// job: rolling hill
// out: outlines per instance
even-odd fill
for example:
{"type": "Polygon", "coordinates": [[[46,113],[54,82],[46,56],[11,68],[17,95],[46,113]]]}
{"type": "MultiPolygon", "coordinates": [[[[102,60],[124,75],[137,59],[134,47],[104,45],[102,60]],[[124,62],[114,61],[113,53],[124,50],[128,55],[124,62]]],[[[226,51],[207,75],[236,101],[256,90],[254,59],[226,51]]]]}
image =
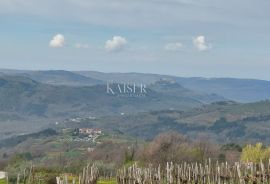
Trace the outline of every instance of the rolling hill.
{"type": "Polygon", "coordinates": [[[177,131],[190,137],[191,138],[195,138],[199,136],[207,136],[210,140],[221,143],[226,143],[235,142],[240,143],[263,142],[268,144],[270,140],[270,101],[264,101],[253,103],[244,104],[227,101],[229,102],[219,102],[184,111],[174,110],[168,110],[145,112],[130,115],[102,117],[94,120],[88,119],[84,119],[75,125],[71,122],[67,121],[61,124],[62,127],[96,127],[104,129],[108,131],[118,132],[142,139],[151,139],[161,132],[172,131],[177,131]]]}
{"type": "Polygon", "coordinates": [[[0,69],[0,74],[5,75],[20,75],[25,76],[42,83],[58,85],[83,86],[91,86],[99,84],[106,84],[107,81],[111,81],[123,83],[143,83],[147,85],[151,85],[158,81],[165,79],[175,81],[183,87],[197,93],[201,93],[205,94],[221,96],[227,99],[245,103],[258,101],[268,99],[270,99],[270,82],[268,81],[252,79],[221,78],[205,78],[195,77],[187,78],[175,76],[154,74],[140,73],[107,73],[92,71],[72,71],[74,72],[59,70],[38,71],[16,70],[8,70],[0,69]]]}
{"type": "MultiPolygon", "coordinates": [[[[254,141],[258,140],[269,141],[270,108],[269,101],[253,102],[257,100],[268,99],[270,86],[268,81],[242,79],[228,79],[184,78],[152,74],[83,72],[71,72],[59,70],[55,71],[34,71],[0,70],[0,116],[1,120],[0,127],[0,140],[14,134],[33,132],[47,127],[57,121],[61,122],[65,119],[77,117],[84,117],[95,116],[98,120],[86,120],[83,125],[96,126],[113,131],[113,130],[146,139],[150,139],[158,133],[168,130],[176,130],[189,136],[194,137],[202,133],[206,134],[215,140],[222,142],[250,140],[254,141]],[[134,82],[147,84],[147,94],[140,96],[125,94],[107,94],[106,80],[113,80],[117,82],[134,82]],[[232,99],[242,102],[252,102],[254,103],[241,103],[229,100],[232,99]]],[[[112,85],[117,89],[117,83],[112,85]]],[[[140,91],[138,85],[135,91],[140,91]]]]}
{"type": "Polygon", "coordinates": [[[184,87],[175,81],[173,80],[163,79],[161,79],[150,85],[148,87],[153,90],[164,94],[171,95],[177,97],[181,97],[192,98],[197,100],[204,104],[221,101],[225,101],[229,100],[223,97],[216,94],[209,94],[201,92],[191,90],[184,87]]]}
{"type": "Polygon", "coordinates": [[[225,98],[244,103],[260,101],[261,100],[270,99],[270,81],[251,79],[223,78],[214,78],[192,77],[188,78],[175,76],[165,75],[152,74],[136,73],[105,73],[90,71],[81,71],[76,73],[89,77],[93,77],[104,81],[111,80],[118,82],[120,81],[129,82],[127,81],[142,82],[148,84],[152,84],[161,79],[166,79],[173,80],[185,88],[198,92],[209,94],[216,94],[225,98]]]}
{"type": "MultiPolygon", "coordinates": [[[[146,96],[113,95],[107,93],[107,85],[101,84],[88,86],[60,85],[54,85],[38,82],[14,71],[13,75],[4,75],[0,76],[0,139],[23,133],[31,133],[47,127],[52,123],[68,118],[93,116],[95,117],[124,114],[131,114],[139,112],[146,112],[151,110],[172,109],[180,109],[182,110],[200,106],[204,103],[197,95],[186,94],[186,91],[190,91],[181,87],[178,89],[177,94],[157,91],[148,87],[146,96]]],[[[56,71],[58,76],[60,72],[69,75],[69,73],[56,71]]],[[[46,76],[51,74],[51,72],[46,72],[46,76]]],[[[212,100],[224,99],[222,98],[217,98],[212,100]]]]}
{"type": "Polygon", "coordinates": [[[0,113],[12,113],[24,116],[31,117],[30,116],[47,118],[54,117],[63,117],[63,118],[82,115],[95,115],[93,116],[110,115],[124,113],[128,113],[141,112],[156,109],[166,109],[170,108],[183,109],[189,108],[201,105],[202,103],[195,98],[183,96],[175,96],[170,94],[166,94],[154,91],[149,88],[146,95],[142,97],[136,97],[111,95],[107,93],[106,85],[84,86],[75,87],[73,86],[60,86],[50,85],[38,82],[26,77],[18,76],[2,76],[0,79],[0,113]]]}
{"type": "Polygon", "coordinates": [[[207,93],[214,93],[229,99],[241,102],[254,102],[262,100],[270,99],[270,83],[269,81],[250,79],[246,79],[224,78],[208,78],[210,79],[204,78],[182,78],[176,77],[178,78],[174,78],[178,83],[189,89],[196,91],[207,93]]]}
{"type": "Polygon", "coordinates": [[[13,76],[13,75],[26,77],[39,82],[47,84],[55,85],[59,85],[80,86],[90,86],[100,84],[104,84],[104,81],[88,77],[78,74],[69,71],[61,70],[57,70],[37,71],[27,71],[21,70],[23,71],[17,70],[0,70],[0,74],[5,75],[9,75],[13,76]]]}

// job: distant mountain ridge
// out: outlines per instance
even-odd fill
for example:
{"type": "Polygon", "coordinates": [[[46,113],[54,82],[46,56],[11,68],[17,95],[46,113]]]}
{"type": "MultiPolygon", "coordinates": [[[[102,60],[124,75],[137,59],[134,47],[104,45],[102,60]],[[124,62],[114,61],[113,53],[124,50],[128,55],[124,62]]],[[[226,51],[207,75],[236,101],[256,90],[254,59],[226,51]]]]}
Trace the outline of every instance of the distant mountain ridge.
{"type": "MultiPolygon", "coordinates": [[[[269,142],[270,120],[270,103],[260,99],[268,99],[268,89],[270,82],[260,80],[238,79],[225,79],[185,78],[152,74],[116,74],[105,74],[98,72],[72,72],[59,70],[53,71],[12,71],[0,70],[0,117],[2,122],[0,126],[0,133],[3,133],[3,139],[19,131],[19,127],[24,126],[28,120],[32,126],[44,121],[45,123],[34,128],[29,127],[29,132],[43,127],[55,125],[55,121],[78,117],[98,117],[94,120],[87,120],[84,125],[98,127],[110,130],[115,130],[141,138],[150,139],[159,133],[170,130],[176,130],[191,137],[203,133],[220,142],[227,142],[233,140],[241,142],[245,140],[269,142]],[[145,97],[131,97],[123,95],[108,94],[107,87],[107,81],[115,81],[114,85],[133,82],[146,84],[148,93],[145,97]],[[261,101],[253,103],[240,103],[230,99],[238,99],[238,101],[259,100],[261,101]],[[9,124],[18,125],[18,130],[8,127],[9,124]]],[[[67,126],[78,126],[81,124],[72,122],[67,126]]]]}
{"type": "Polygon", "coordinates": [[[265,80],[245,79],[223,78],[212,78],[208,79],[204,78],[180,78],[178,77],[174,79],[180,84],[187,88],[195,91],[213,93],[218,94],[225,97],[226,98],[241,102],[254,102],[262,100],[270,99],[270,82],[265,80]]]}
{"type": "Polygon", "coordinates": [[[31,117],[31,116],[48,118],[53,117],[69,117],[81,115],[92,115],[97,116],[113,114],[141,112],[156,109],[166,109],[170,108],[183,109],[195,107],[203,104],[195,98],[184,96],[176,96],[155,91],[149,88],[147,90],[147,95],[144,97],[120,97],[113,95],[107,93],[107,89],[105,84],[100,84],[92,86],[59,86],[46,84],[38,82],[23,76],[0,76],[0,113],[13,113],[25,116],[31,117]]]}
{"type": "Polygon", "coordinates": [[[91,71],[80,71],[76,73],[90,77],[94,77],[98,79],[105,80],[113,80],[117,82],[121,81],[125,82],[130,81],[139,82],[143,82],[147,84],[152,84],[159,80],[164,78],[173,80],[184,87],[190,90],[207,94],[215,94],[231,100],[247,103],[248,102],[253,102],[268,99],[270,99],[270,81],[251,79],[224,78],[214,78],[192,77],[188,78],[184,77],[180,77],[167,75],[149,74],[141,73],[106,73],[91,71]]]}
{"type": "Polygon", "coordinates": [[[38,71],[15,71],[5,70],[1,71],[0,69],[0,73],[2,73],[2,75],[14,75],[27,77],[39,82],[47,84],[58,85],[80,86],[90,86],[104,83],[104,81],[88,77],[68,71],[62,70],[58,70],[38,71]]]}
{"type": "Polygon", "coordinates": [[[221,101],[225,101],[229,100],[223,97],[216,94],[209,94],[201,92],[195,91],[185,88],[181,85],[175,81],[170,79],[162,79],[158,81],[157,80],[154,84],[150,84],[149,87],[150,88],[158,92],[164,93],[165,94],[169,94],[175,96],[179,96],[196,99],[197,100],[204,104],[221,101]]]}
{"type": "Polygon", "coordinates": [[[52,70],[44,71],[12,70],[8,70],[0,69],[0,74],[5,75],[21,75],[29,77],[39,82],[50,84],[59,85],[84,86],[91,86],[99,84],[104,84],[108,81],[121,82],[121,83],[126,82],[143,83],[149,85],[153,84],[158,81],[165,78],[175,81],[183,87],[192,91],[205,94],[221,96],[225,98],[240,102],[253,102],[268,99],[270,99],[270,81],[251,79],[220,78],[204,78],[194,77],[188,78],[166,75],[153,74],[139,73],[107,73],[92,71],[74,71],[52,70]]]}

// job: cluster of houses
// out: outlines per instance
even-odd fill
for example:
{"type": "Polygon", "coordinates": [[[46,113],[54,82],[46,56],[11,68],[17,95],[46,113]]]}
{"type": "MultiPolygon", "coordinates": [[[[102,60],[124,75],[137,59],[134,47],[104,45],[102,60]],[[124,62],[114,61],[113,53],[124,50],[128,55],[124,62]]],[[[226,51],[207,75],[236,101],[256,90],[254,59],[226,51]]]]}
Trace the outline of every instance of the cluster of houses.
{"type": "Polygon", "coordinates": [[[78,129],[80,134],[84,134],[89,136],[96,135],[100,135],[102,133],[101,129],[86,128],[80,128],[78,129]]]}
{"type": "Polygon", "coordinates": [[[96,139],[101,135],[102,135],[102,133],[101,129],[93,128],[76,128],[74,131],[74,135],[77,137],[73,140],[76,141],[90,141],[95,142],[96,139]]]}

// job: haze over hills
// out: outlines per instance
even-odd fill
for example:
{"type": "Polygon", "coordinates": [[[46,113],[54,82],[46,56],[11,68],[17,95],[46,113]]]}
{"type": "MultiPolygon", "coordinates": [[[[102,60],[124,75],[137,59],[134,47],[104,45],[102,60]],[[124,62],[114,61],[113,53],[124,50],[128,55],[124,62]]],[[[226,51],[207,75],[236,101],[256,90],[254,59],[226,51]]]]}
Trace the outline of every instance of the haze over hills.
{"type": "MultiPolygon", "coordinates": [[[[21,75],[4,75],[0,77],[0,135],[1,133],[0,139],[16,134],[25,133],[30,133],[39,129],[47,126],[53,122],[60,121],[67,118],[95,116],[94,117],[113,115],[117,115],[121,113],[129,114],[139,112],[145,112],[151,110],[157,110],[173,108],[174,109],[187,109],[202,105],[202,102],[199,101],[196,96],[176,96],[155,91],[147,88],[147,95],[140,97],[120,96],[109,94],[107,92],[107,86],[104,84],[99,84],[92,86],[54,85],[42,83],[21,75]]],[[[136,91],[141,90],[136,87],[136,91]]]]}
{"type": "MultiPolygon", "coordinates": [[[[93,116],[101,119],[97,123],[89,122],[88,126],[95,125],[107,129],[117,129],[130,135],[148,139],[163,131],[170,130],[177,130],[191,136],[195,136],[201,131],[221,141],[225,141],[225,137],[230,135],[240,141],[245,139],[254,140],[260,139],[267,140],[268,121],[270,105],[268,101],[244,104],[240,102],[248,102],[259,101],[270,98],[270,82],[260,80],[228,79],[185,78],[154,74],[124,73],[78,72],[73,72],[61,70],[39,71],[0,70],[0,116],[1,120],[0,127],[2,133],[1,138],[20,133],[29,133],[48,126],[57,121],[77,117],[86,117],[93,116]],[[139,84],[146,84],[148,93],[142,97],[117,94],[113,95],[107,93],[107,81],[134,83],[139,84]],[[224,131],[216,131],[208,127],[214,126],[223,127],[219,124],[225,124],[224,131]],[[165,118],[158,118],[166,113],[165,118]],[[29,126],[28,130],[21,125],[29,126]],[[238,133],[244,136],[237,137],[238,133]],[[227,119],[221,121],[223,117],[227,119]]],[[[138,84],[135,91],[140,91],[138,84]]],[[[117,83],[111,86],[117,88],[117,83]]]]}
{"type": "Polygon", "coordinates": [[[252,79],[247,79],[225,78],[214,78],[192,77],[188,78],[166,75],[151,74],[137,73],[106,73],[87,71],[83,71],[79,72],[75,72],[84,75],[88,77],[92,77],[106,81],[111,80],[119,82],[121,81],[126,82],[130,81],[139,82],[143,82],[147,84],[151,84],[161,79],[170,79],[175,81],[179,84],[186,88],[191,90],[208,94],[216,94],[225,98],[241,102],[253,102],[261,100],[270,99],[270,82],[268,81],[252,79]]]}
{"type": "Polygon", "coordinates": [[[156,83],[151,84],[148,86],[149,88],[154,90],[155,91],[174,96],[191,98],[196,99],[204,104],[206,104],[219,101],[225,101],[229,100],[223,97],[216,94],[209,94],[201,92],[191,90],[184,87],[178,83],[173,80],[165,79],[161,79],[161,80],[154,82],[156,83]]]}
{"type": "Polygon", "coordinates": [[[270,82],[268,81],[252,79],[219,78],[201,78],[197,77],[189,78],[165,75],[154,74],[134,73],[107,73],[92,71],[74,71],[72,72],[60,70],[39,71],[15,70],[7,70],[1,69],[0,73],[7,75],[21,75],[29,77],[37,81],[44,83],[58,85],[86,86],[90,86],[103,83],[105,84],[107,81],[135,83],[142,83],[150,85],[161,79],[167,79],[175,81],[182,86],[187,89],[194,91],[198,93],[202,93],[211,95],[212,94],[224,97],[224,98],[240,102],[253,102],[268,99],[270,99],[270,82]]]}
{"type": "Polygon", "coordinates": [[[174,78],[177,82],[187,88],[195,91],[213,93],[218,94],[227,98],[233,100],[241,102],[254,102],[267,99],[270,99],[270,83],[269,81],[250,79],[246,79],[224,78],[212,78],[208,79],[204,78],[182,78],[176,77],[178,78],[174,78]]]}
{"type": "Polygon", "coordinates": [[[25,76],[37,81],[48,84],[59,85],[63,85],[80,86],[84,86],[95,85],[104,83],[104,81],[88,77],[71,72],[62,70],[53,70],[49,71],[35,71],[26,73],[25,76]]]}
{"type": "Polygon", "coordinates": [[[92,86],[81,86],[77,87],[71,86],[59,86],[44,84],[22,76],[2,76],[0,79],[0,112],[17,113],[24,116],[32,116],[48,118],[53,117],[70,117],[78,115],[85,115],[85,114],[98,116],[124,112],[125,113],[131,113],[153,109],[165,109],[169,108],[184,109],[197,106],[203,104],[195,98],[183,96],[175,96],[154,91],[150,89],[147,89],[147,94],[143,97],[120,97],[113,95],[107,93],[106,85],[101,84],[92,86]]]}
{"type": "Polygon", "coordinates": [[[241,102],[253,102],[268,99],[270,99],[270,81],[251,79],[247,79],[225,78],[213,78],[193,77],[187,78],[174,76],[153,74],[131,73],[106,73],[87,71],[80,72],[75,72],[84,75],[88,77],[92,77],[106,81],[111,80],[119,82],[121,81],[126,82],[130,81],[139,82],[143,82],[147,84],[151,84],[161,79],[170,79],[175,81],[179,84],[186,88],[191,90],[208,94],[216,94],[225,98],[241,102]]]}
{"type": "Polygon", "coordinates": [[[47,84],[58,85],[81,86],[90,86],[104,83],[104,81],[88,77],[68,71],[62,70],[57,70],[39,71],[9,70],[0,70],[0,73],[2,73],[2,75],[15,75],[20,76],[27,77],[39,82],[47,84]]]}

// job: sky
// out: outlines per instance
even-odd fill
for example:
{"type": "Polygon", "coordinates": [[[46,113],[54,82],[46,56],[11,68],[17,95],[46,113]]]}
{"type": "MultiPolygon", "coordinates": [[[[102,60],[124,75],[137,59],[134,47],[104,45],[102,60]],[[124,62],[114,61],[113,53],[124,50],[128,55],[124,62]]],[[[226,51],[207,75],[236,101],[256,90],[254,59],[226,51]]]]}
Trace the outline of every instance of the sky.
{"type": "Polygon", "coordinates": [[[92,70],[106,72],[133,72],[167,74],[186,77],[223,77],[252,78],[270,80],[270,0],[264,0],[135,0],[0,0],[0,68],[40,70],[92,70]]]}

